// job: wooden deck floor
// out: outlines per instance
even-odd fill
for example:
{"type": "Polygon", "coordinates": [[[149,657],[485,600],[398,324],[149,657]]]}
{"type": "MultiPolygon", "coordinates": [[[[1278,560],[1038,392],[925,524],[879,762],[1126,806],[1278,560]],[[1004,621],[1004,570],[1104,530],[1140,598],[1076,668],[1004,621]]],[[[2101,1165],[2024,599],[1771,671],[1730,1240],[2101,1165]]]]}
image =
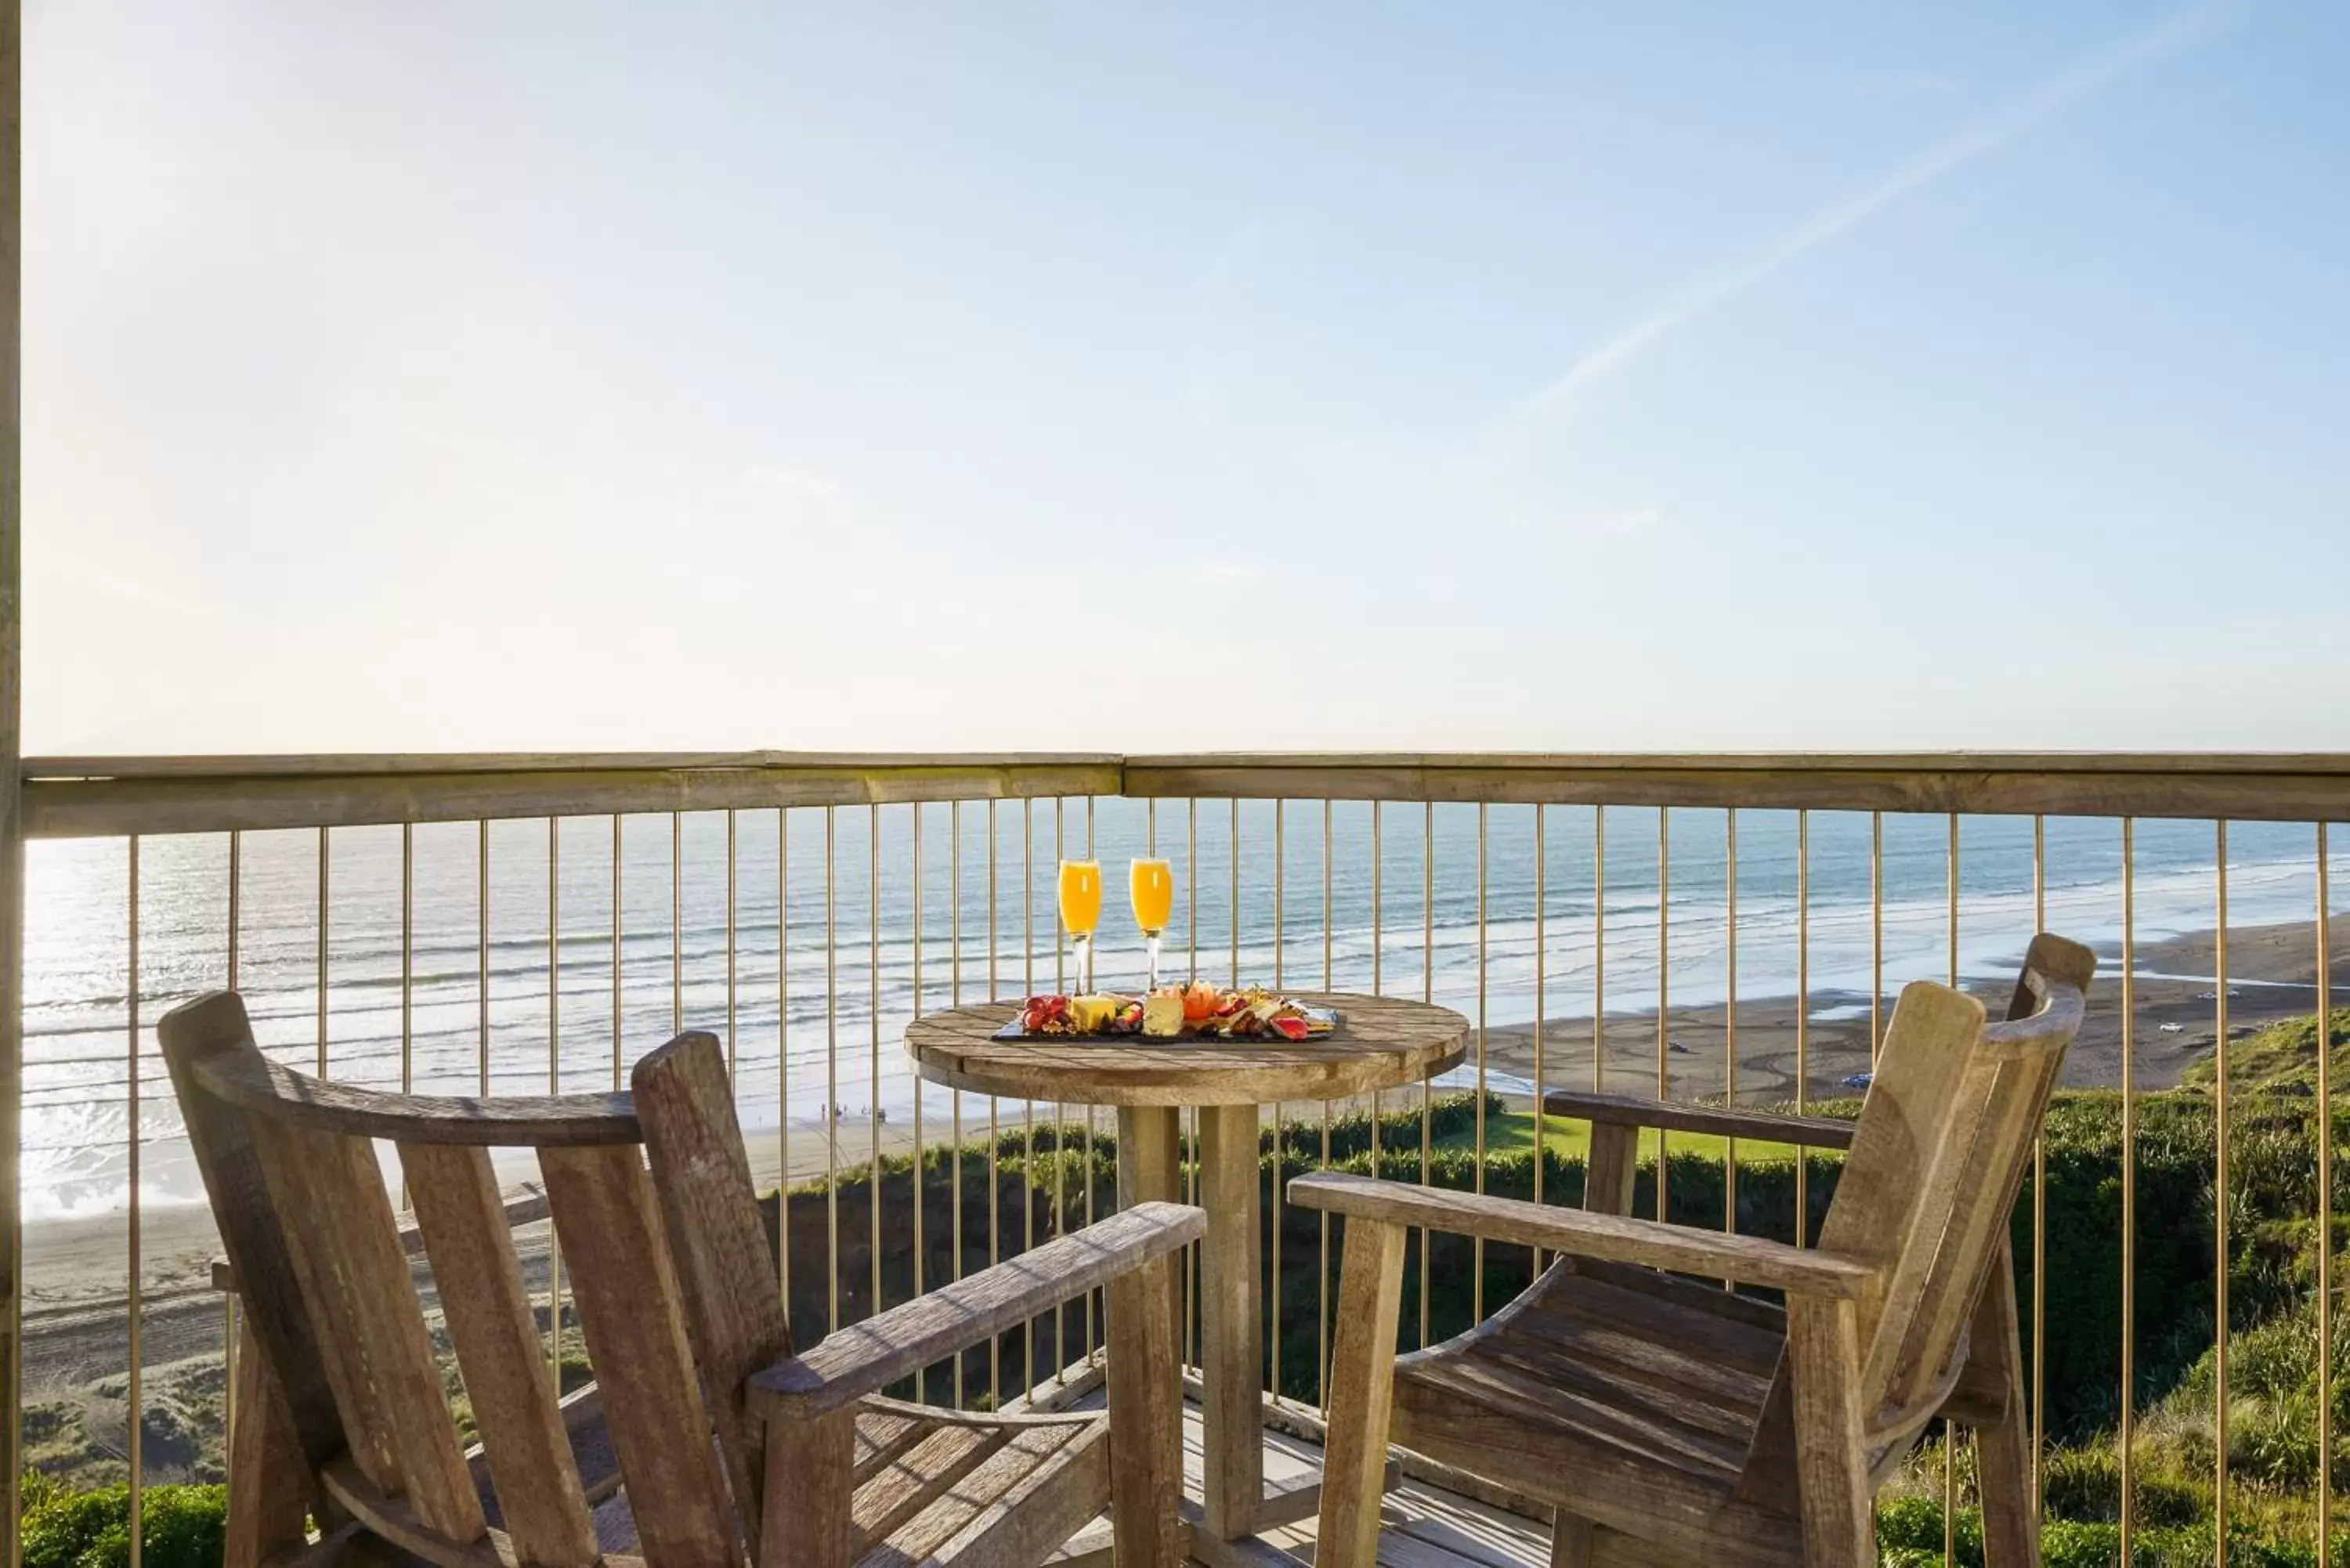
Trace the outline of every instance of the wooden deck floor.
{"type": "MultiPolygon", "coordinates": [[[[1405,1476],[1386,1494],[1378,1557],[1381,1568],[1547,1568],[1550,1552],[1550,1527],[1405,1476]]],[[[1319,1473],[1321,1449],[1315,1443],[1267,1429],[1265,1469],[1268,1486],[1319,1473]]],[[[1204,1461],[1199,1406],[1186,1403],[1184,1433],[1186,1491],[1195,1501],[1200,1495],[1204,1461]]],[[[1315,1521],[1311,1517],[1298,1523],[1264,1530],[1263,1539],[1305,1563],[1315,1561],[1315,1521]]],[[[1097,1404],[1098,1394],[1080,1403],[1097,1404]]]]}

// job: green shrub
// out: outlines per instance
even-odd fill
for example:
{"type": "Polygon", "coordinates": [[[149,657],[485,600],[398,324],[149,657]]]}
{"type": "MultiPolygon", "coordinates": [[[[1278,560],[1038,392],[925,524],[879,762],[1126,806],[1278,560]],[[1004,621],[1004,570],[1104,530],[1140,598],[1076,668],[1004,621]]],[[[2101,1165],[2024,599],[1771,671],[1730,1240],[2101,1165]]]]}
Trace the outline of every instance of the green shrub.
{"type": "Polygon", "coordinates": [[[2043,1524],[2041,1561],[2044,1568],[2116,1568],[2122,1561],[2119,1526],[2116,1523],[2092,1522],[2055,1520],[2043,1524]]]}
{"type": "MultiPolygon", "coordinates": [[[[117,1568],[130,1562],[130,1500],[128,1485],[116,1485],[83,1491],[48,1490],[43,1501],[25,1512],[22,1530],[24,1568],[117,1568]]],[[[142,1493],[141,1561],[145,1568],[218,1568],[224,1549],[226,1509],[225,1488],[218,1485],[162,1485],[147,1487],[142,1493]]]]}
{"type": "MultiPolygon", "coordinates": [[[[1946,1520],[1939,1501],[1921,1493],[1887,1498],[1877,1510],[1877,1533],[1885,1563],[1909,1563],[1940,1564],[1943,1561],[1946,1520]]],[[[1970,1568],[1983,1568],[1983,1552],[1980,1512],[1974,1509],[1960,1510],[1953,1532],[1957,1563],[1970,1568]]]]}

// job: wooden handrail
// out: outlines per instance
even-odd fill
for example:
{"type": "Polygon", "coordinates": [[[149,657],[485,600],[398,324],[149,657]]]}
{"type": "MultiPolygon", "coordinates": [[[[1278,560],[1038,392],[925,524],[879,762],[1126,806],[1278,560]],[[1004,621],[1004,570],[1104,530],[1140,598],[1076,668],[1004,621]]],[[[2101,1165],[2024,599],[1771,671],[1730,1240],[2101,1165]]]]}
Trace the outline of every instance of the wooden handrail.
{"type": "Polygon", "coordinates": [[[29,758],[21,769],[26,836],[68,837],[790,806],[1067,796],[1324,799],[2159,817],[2305,822],[2350,818],[2350,753],[1389,753],[1150,754],[766,753],[533,753],[29,758]]]}

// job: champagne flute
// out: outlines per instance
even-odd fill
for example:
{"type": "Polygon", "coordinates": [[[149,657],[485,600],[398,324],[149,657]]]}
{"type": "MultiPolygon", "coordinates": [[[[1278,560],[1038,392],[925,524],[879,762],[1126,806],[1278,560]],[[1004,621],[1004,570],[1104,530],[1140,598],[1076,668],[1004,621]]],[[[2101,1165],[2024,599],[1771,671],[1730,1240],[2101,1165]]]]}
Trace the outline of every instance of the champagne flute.
{"type": "Polygon", "coordinates": [[[1060,917],[1076,950],[1078,994],[1092,993],[1092,938],[1099,918],[1101,897],[1100,867],[1097,860],[1063,859],[1059,864],[1058,898],[1060,917]]]}
{"type": "Polygon", "coordinates": [[[1156,990],[1159,984],[1161,939],[1171,916],[1172,879],[1170,862],[1164,858],[1137,857],[1130,864],[1130,897],[1134,915],[1146,940],[1148,958],[1148,990],[1156,990]]]}

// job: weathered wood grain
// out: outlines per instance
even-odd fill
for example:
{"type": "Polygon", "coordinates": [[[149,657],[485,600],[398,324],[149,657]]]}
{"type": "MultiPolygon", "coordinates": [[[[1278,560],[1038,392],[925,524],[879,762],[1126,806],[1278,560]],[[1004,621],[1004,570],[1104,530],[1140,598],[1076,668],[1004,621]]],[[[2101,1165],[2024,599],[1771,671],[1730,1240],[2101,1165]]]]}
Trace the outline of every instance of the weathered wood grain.
{"type": "Polygon", "coordinates": [[[777,1289],[775,1260],[758,1208],[723,1048],[711,1033],[682,1033],[639,1061],[632,1075],[638,1115],[676,1270],[687,1326],[755,1560],[764,1471],[764,1428],[746,1405],[751,1376],[791,1354],[792,1338],[777,1289]]]}
{"type": "Polygon", "coordinates": [[[645,1553],[658,1563],[720,1568],[737,1557],[735,1521],[699,1388],[651,1187],[639,1148],[624,1147],[547,1147],[539,1151],[558,1241],[572,1264],[572,1290],[645,1553]]]}
{"type": "Polygon", "coordinates": [[[1253,1531],[1263,1490],[1261,1394],[1263,1375],[1263,1319],[1260,1308],[1260,1115],[1253,1105],[1203,1106],[1200,1113],[1199,1200],[1216,1222],[1208,1227],[1201,1252],[1200,1297],[1205,1463],[1202,1498],[1207,1533],[1228,1540],[1253,1531]]]}
{"type": "Polygon", "coordinates": [[[1121,790],[1128,797],[1267,798],[1836,810],[1976,815],[2064,815],[2290,821],[2339,820],[2350,807],[2350,758],[2339,753],[1941,753],[1482,754],[1128,756],[1121,790]]]}
{"type": "Polygon", "coordinates": [[[309,1506],[308,1469],[282,1393],[247,1321],[240,1326],[228,1458],[230,1484],[222,1568],[257,1568],[275,1552],[302,1545],[309,1506]]]}
{"type": "Polygon", "coordinates": [[[1866,1422],[1858,1372],[1860,1347],[1857,1309],[1852,1302],[1796,1297],[1789,1306],[1789,1350],[1793,1378],[1796,1472],[1804,1537],[1805,1568],[1857,1568],[1875,1562],[1877,1553],[1868,1458],[1862,1442],[1866,1422]]]}
{"type": "Polygon", "coordinates": [[[1551,1090],[1544,1097],[1547,1114],[1591,1121],[1596,1127],[1660,1128],[1664,1130],[1761,1139],[1802,1146],[1842,1149],[1849,1147],[1856,1123],[1844,1120],[1692,1105],[1586,1091],[1551,1090]]]}
{"type": "MultiPolygon", "coordinates": [[[[224,996],[181,1013],[165,1041],[213,1189],[233,1201],[222,1225],[237,1266],[220,1280],[276,1307],[291,1362],[313,1379],[318,1459],[270,1386],[275,1357],[255,1333],[241,1366],[231,1568],[335,1568],[421,1559],[442,1568],[729,1568],[925,1562],[945,1553],[977,1568],[1028,1568],[1113,1501],[1133,1562],[1173,1568],[1181,1459],[1170,1256],[1203,1233],[1201,1210],[1151,1201],[827,1340],[806,1362],[792,1361],[719,1046],[709,1035],[684,1035],[648,1059],[618,1121],[648,1142],[610,1141],[612,1116],[585,1138],[569,1105],[499,1119],[469,1104],[388,1096],[348,1102],[299,1073],[259,1069],[240,1002],[224,996]],[[1112,1301],[1109,1413],[1000,1414],[937,1410],[868,1392],[1052,1302],[1106,1286],[1112,1301]],[[598,1382],[558,1402],[509,1231],[512,1220],[551,1215],[598,1382]],[[459,1453],[409,1262],[420,1244],[430,1263],[484,1443],[459,1453]],[[502,1199],[487,1151],[516,1132],[536,1137],[546,1192],[502,1199]],[[368,1134],[393,1129],[416,1211],[400,1228],[368,1134]],[[786,1390],[752,1407],[752,1382],[773,1373],[786,1390]],[[314,1511],[327,1534],[306,1547],[301,1527],[314,1511]],[[703,1389],[724,1412],[714,1444],[703,1389]]],[[[1174,1187],[1172,1114],[1139,1112],[1160,1135],[1152,1183],[1174,1187]]]]}
{"type": "Polygon", "coordinates": [[[329,1382],[318,1334],[301,1289],[282,1220],[267,1180],[247,1115],[204,1090],[198,1077],[201,1064],[256,1052],[244,1002],[233,993],[213,993],[172,1009],[158,1023],[158,1036],[224,1250],[239,1282],[243,1314],[271,1365],[307,1462],[315,1469],[344,1449],[345,1441],[337,1396],[329,1382]]]}
{"type": "Polygon", "coordinates": [[[425,1526],[459,1543],[479,1538],[485,1523],[449,1410],[408,1262],[399,1245],[390,1198],[369,1142],[274,1119],[255,1122],[255,1138],[314,1321],[335,1328],[323,1337],[353,1457],[370,1481],[388,1493],[402,1493],[425,1526]]]}
{"type": "Polygon", "coordinates": [[[854,1508],[852,1487],[856,1412],[851,1407],[775,1421],[766,1438],[762,1563],[773,1568],[846,1568],[851,1561],[854,1508]]]}
{"type": "MultiPolygon", "coordinates": [[[[1179,1202],[1182,1198],[1180,1170],[1180,1131],[1178,1110],[1174,1107],[1123,1106],[1118,1107],[1117,1199],[1121,1210],[1149,1201],[1179,1202]]],[[[1168,1277],[1172,1321],[1182,1322],[1181,1276],[1170,1269],[1168,1277]]]]}
{"type": "Polygon", "coordinates": [[[758,1373],[750,1380],[753,1407],[770,1421],[841,1408],[943,1358],[1032,1318],[1040,1311],[1105,1284],[1201,1237],[1205,1224],[1200,1210],[1151,1202],[1118,1214],[835,1333],[808,1351],[758,1373]]]}
{"type": "Polygon", "coordinates": [[[296,769],[301,759],[265,759],[273,771],[243,774],[192,767],[167,774],[139,759],[83,759],[40,764],[43,773],[23,789],[26,836],[47,838],[589,815],[1000,798],[1049,798],[1117,794],[1120,774],[1115,760],[1045,758],[813,761],[775,765],[669,765],[663,759],[555,758],[508,768],[478,768],[472,759],[411,759],[416,767],[350,772],[296,769]]]}
{"type": "Polygon", "coordinates": [[[1175,1510],[1182,1490],[1180,1346],[1176,1328],[1176,1281],[1171,1254],[1159,1253],[1145,1265],[1113,1278],[1107,1285],[1107,1396],[1111,1444],[1111,1502],[1118,1560],[1123,1568],[1175,1568],[1179,1561],[1175,1510]]]}
{"type": "Polygon", "coordinates": [[[1400,1281],[1407,1231],[1399,1225],[1367,1218],[1348,1220],[1345,1233],[1333,1358],[1326,1400],[1326,1434],[1317,1536],[1317,1568],[1375,1568],[1394,1384],[1393,1370],[1400,1310],[1400,1281]]]}
{"type": "Polygon", "coordinates": [[[1294,1202],[1327,1211],[1535,1247],[1587,1257],[1730,1279],[1737,1282],[1857,1299],[1877,1281],[1877,1269],[1863,1262],[1825,1249],[1801,1250],[1762,1238],[1707,1231],[1623,1216],[1537,1205],[1526,1201],[1390,1182],[1337,1171],[1300,1176],[1288,1188],[1294,1202]]]}
{"type": "Polygon", "coordinates": [[[399,1146],[412,1206],[425,1238],[436,1287],[498,1496],[503,1521],[519,1562],[530,1568],[585,1568],[598,1554],[588,1507],[557,1402],[557,1388],[545,1358],[488,1153],[484,1148],[420,1144],[399,1146]]]}
{"type": "Polygon", "coordinates": [[[2034,1484],[2032,1437],[2022,1377],[2022,1361],[2012,1251],[2003,1244],[1990,1278],[1984,1282],[1970,1332],[1970,1359],[2001,1386],[2002,1399],[1996,1416],[1978,1427],[1977,1469],[1982,1505],[1985,1562],[1989,1568],[2028,1568],[2040,1561],[2039,1501],[2034,1484]]]}
{"type": "Polygon", "coordinates": [[[1338,1009],[1341,1023],[1330,1036],[1305,1042],[1225,1041],[1188,1037],[1161,1042],[1135,1037],[997,1042],[991,1037],[1018,1011],[1014,1003],[985,1003],[928,1014],[907,1028],[907,1048],[919,1072],[928,1080],[971,1092],[1107,1106],[1209,1106],[1342,1098],[1417,1082],[1457,1065],[1465,1049],[1468,1023],[1458,1012],[1402,999],[1298,992],[1297,1000],[1338,1009]]]}
{"type": "MultiPolygon", "coordinates": [[[[1097,1511],[1114,1445],[1106,1428],[1096,1426],[1082,1429],[1014,1480],[1000,1495],[982,1505],[951,1537],[933,1550],[931,1561],[955,1568],[1029,1568],[1053,1552],[1097,1511]]],[[[1165,1532],[1171,1542],[1181,1538],[1170,1500],[1165,1532]]],[[[1149,1560],[1118,1554],[1117,1563],[1137,1568],[1149,1560]]],[[[1170,1564],[1180,1561],[1180,1552],[1160,1561],[1170,1564]]]]}
{"type": "Polygon", "coordinates": [[[1634,1126],[1594,1120],[1586,1166],[1585,1210],[1592,1212],[1628,1216],[1632,1209],[1639,1151],[1639,1128],[1634,1126]]]}
{"type": "Polygon", "coordinates": [[[494,1147],[619,1146],[640,1142],[631,1099],[624,1094],[494,1097],[399,1096],[318,1079],[295,1072],[255,1054],[211,1054],[193,1062],[191,1069],[206,1093],[241,1109],[262,1112],[283,1123],[346,1137],[418,1144],[439,1143],[494,1147]]]}
{"type": "MultiPolygon", "coordinates": [[[[1557,1251],[1563,1258],[1501,1313],[1454,1339],[1395,1361],[1388,1429],[1405,1449],[1555,1508],[1554,1562],[1856,1564],[1875,1561],[1872,1491],[1940,1410],[1980,1419],[1988,1559],[2005,1564],[2034,1561],[2037,1528],[2007,1220],[2064,1050],[2078,1027],[2090,954],[2049,936],[2034,942],[2010,1020],[1987,1024],[1980,1003],[1939,985],[1914,984],[1902,993],[1817,1251],[1625,1219],[1634,1127],[1655,1121],[1650,1105],[1565,1096],[1596,1115],[1587,1209],[1579,1212],[1324,1172],[1291,1183],[1295,1201],[1349,1216],[1347,1268],[1391,1272],[1392,1245],[1367,1248],[1367,1224],[1463,1231],[1557,1251]],[[1657,1269],[1773,1285],[1788,1293],[1785,1308],[1711,1289],[1657,1269]]],[[[1352,1512],[1377,1501],[1344,1428],[1360,1426],[1345,1336],[1364,1308],[1341,1302],[1342,1349],[1331,1392],[1321,1562],[1353,1568],[1376,1540],[1376,1524],[1352,1512]]],[[[1389,1280],[1380,1307],[1392,1312],[1401,1291],[1389,1280]]],[[[1743,1117],[1740,1136],[1773,1137],[1743,1117]]]]}

